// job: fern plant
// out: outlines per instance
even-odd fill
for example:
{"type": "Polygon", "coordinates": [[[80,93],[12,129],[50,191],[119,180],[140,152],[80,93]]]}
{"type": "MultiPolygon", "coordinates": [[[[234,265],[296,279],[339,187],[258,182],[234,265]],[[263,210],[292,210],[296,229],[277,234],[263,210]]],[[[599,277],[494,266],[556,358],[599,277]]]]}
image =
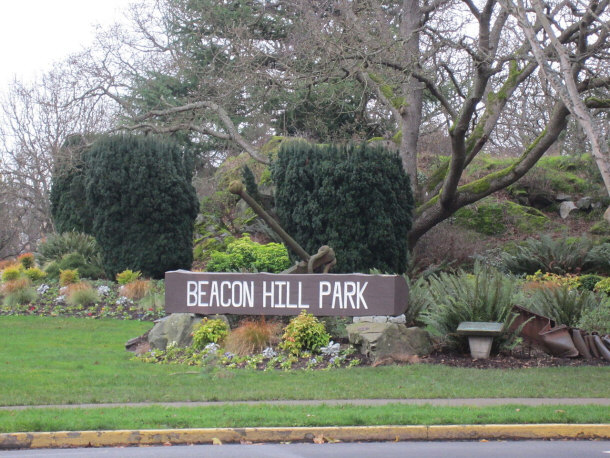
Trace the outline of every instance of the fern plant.
{"type": "MultiPolygon", "coordinates": [[[[494,269],[487,268],[476,262],[473,275],[459,270],[457,274],[442,273],[429,277],[429,290],[431,298],[431,306],[423,315],[424,321],[432,332],[440,337],[443,344],[450,349],[465,352],[469,349],[467,337],[455,334],[459,323],[466,321],[483,322],[499,322],[504,324],[503,330],[507,330],[514,320],[515,315],[512,311],[512,307],[518,300],[518,290],[516,280],[494,269]]],[[[493,351],[498,351],[501,347],[510,346],[516,337],[515,333],[506,333],[494,339],[493,351]]]]}
{"type": "Polygon", "coordinates": [[[567,284],[559,287],[542,288],[536,291],[529,300],[528,308],[535,312],[548,317],[560,324],[571,326],[577,326],[584,311],[595,309],[598,305],[598,301],[596,297],[592,292],[585,290],[579,290],[571,288],[567,284]]]}

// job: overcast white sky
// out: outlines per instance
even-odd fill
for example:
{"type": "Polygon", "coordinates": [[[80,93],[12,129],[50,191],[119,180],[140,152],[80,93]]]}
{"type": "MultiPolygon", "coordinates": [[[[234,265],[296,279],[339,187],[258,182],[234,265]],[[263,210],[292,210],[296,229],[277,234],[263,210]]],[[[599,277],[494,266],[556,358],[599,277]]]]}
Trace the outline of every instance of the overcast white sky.
{"type": "Polygon", "coordinates": [[[13,77],[29,79],[49,69],[52,63],[60,60],[70,54],[79,51],[83,47],[92,42],[95,34],[95,25],[108,25],[123,18],[130,0],[0,0],[0,91],[4,91],[13,77]]]}

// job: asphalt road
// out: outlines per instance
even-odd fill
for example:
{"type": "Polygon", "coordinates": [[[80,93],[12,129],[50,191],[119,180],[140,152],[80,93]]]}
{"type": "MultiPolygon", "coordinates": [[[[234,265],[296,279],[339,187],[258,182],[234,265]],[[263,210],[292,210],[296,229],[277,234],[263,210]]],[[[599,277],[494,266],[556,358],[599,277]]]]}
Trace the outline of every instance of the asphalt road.
{"type": "Polygon", "coordinates": [[[347,458],[370,457],[399,458],[409,457],[494,458],[532,457],[541,458],[610,457],[610,441],[491,441],[487,442],[418,442],[307,444],[213,445],[152,447],[55,449],[33,450],[0,451],[0,457],[28,458],[33,457],[99,458],[116,457],[132,458],[147,457],[169,458],[178,457],[194,457],[227,458],[231,457],[266,458],[347,458]]]}

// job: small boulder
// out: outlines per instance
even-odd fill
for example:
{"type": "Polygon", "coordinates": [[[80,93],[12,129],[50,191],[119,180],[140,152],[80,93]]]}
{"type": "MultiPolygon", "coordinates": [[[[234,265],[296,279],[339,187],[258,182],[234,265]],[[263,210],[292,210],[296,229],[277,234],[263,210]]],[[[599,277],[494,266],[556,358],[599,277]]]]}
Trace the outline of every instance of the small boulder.
{"type": "Polygon", "coordinates": [[[577,208],[573,201],[565,201],[560,203],[559,212],[562,219],[566,219],[569,215],[571,211],[576,210],[577,208]]]}
{"type": "Polygon", "coordinates": [[[156,321],[155,325],[151,330],[148,336],[148,341],[150,345],[151,349],[156,349],[165,350],[170,343],[174,342],[177,347],[187,347],[191,345],[193,332],[201,321],[202,317],[194,314],[182,313],[175,313],[156,321]]]}
{"type": "Polygon", "coordinates": [[[420,328],[414,327],[407,328],[405,325],[394,323],[374,323],[354,323],[347,326],[348,337],[351,344],[360,346],[360,352],[368,357],[374,362],[386,358],[392,358],[398,355],[414,355],[421,356],[428,355],[433,349],[433,344],[428,332],[420,328]]]}
{"type": "Polygon", "coordinates": [[[591,197],[583,197],[576,202],[576,207],[580,210],[582,210],[587,211],[591,209],[592,205],[592,201],[591,197]]]}

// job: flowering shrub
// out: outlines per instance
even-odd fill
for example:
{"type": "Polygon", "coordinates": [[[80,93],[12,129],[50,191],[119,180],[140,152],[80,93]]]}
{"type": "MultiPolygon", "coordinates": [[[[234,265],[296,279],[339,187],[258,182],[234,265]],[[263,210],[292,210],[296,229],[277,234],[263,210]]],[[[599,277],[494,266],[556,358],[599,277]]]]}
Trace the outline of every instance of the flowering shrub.
{"type": "Polygon", "coordinates": [[[316,317],[303,311],[301,314],[292,319],[286,327],[280,344],[280,348],[294,355],[298,355],[304,351],[317,352],[323,347],[329,344],[330,336],[326,331],[324,323],[320,322],[316,317]]]}

